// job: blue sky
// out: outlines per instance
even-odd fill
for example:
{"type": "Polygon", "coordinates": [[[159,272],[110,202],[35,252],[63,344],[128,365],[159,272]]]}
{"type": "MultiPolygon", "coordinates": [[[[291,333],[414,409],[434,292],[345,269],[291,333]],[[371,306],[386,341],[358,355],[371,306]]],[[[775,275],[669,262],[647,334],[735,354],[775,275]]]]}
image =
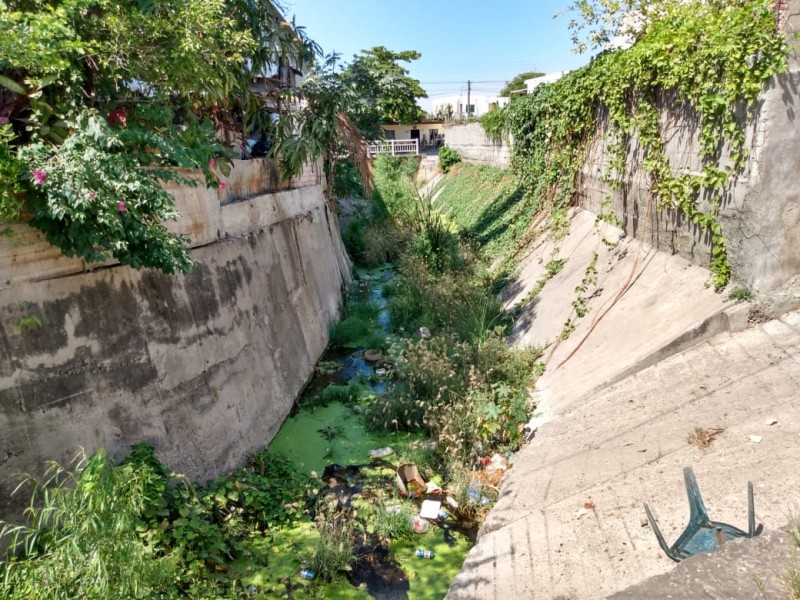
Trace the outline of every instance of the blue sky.
{"type": "Polygon", "coordinates": [[[414,49],[421,52],[423,58],[407,65],[411,75],[419,80],[430,96],[459,93],[470,79],[474,82],[472,89],[477,93],[495,94],[506,82],[519,72],[536,70],[548,73],[575,68],[587,62],[587,57],[572,54],[567,15],[554,19],[553,15],[566,9],[569,0],[326,0],[282,0],[288,17],[295,16],[298,24],[306,27],[308,35],[320,44],[325,52],[338,51],[346,61],[360,50],[381,45],[395,51],[414,49]]]}

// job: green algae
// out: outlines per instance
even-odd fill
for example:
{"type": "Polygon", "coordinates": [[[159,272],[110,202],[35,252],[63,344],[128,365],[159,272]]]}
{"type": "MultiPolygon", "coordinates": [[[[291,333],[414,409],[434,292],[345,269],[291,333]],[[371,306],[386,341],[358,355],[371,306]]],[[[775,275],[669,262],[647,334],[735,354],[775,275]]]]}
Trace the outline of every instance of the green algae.
{"type": "Polygon", "coordinates": [[[467,537],[458,532],[450,531],[446,533],[442,528],[433,527],[428,533],[416,536],[412,539],[394,541],[390,546],[390,550],[395,559],[406,574],[409,582],[409,600],[440,600],[445,597],[452,581],[460,570],[467,554],[472,544],[467,537]],[[416,556],[417,548],[434,552],[434,559],[424,559],[416,556]]]}
{"type": "Polygon", "coordinates": [[[309,519],[293,526],[274,530],[249,538],[245,544],[248,555],[229,566],[229,575],[239,580],[244,588],[254,590],[252,594],[253,598],[273,598],[286,597],[290,586],[293,599],[299,600],[311,600],[321,598],[340,598],[344,600],[365,600],[372,597],[364,589],[352,586],[349,582],[343,579],[328,583],[312,580],[305,580],[300,575],[300,571],[304,566],[304,558],[311,555],[320,538],[319,532],[309,519]]]}
{"type": "Polygon", "coordinates": [[[355,411],[353,406],[333,402],[327,406],[314,408],[303,408],[294,416],[287,419],[269,446],[269,451],[286,455],[300,473],[308,474],[312,471],[321,474],[326,465],[335,464],[345,466],[363,464],[370,462],[369,451],[388,445],[398,451],[421,436],[400,432],[387,435],[378,435],[367,432],[360,414],[355,411]]]}

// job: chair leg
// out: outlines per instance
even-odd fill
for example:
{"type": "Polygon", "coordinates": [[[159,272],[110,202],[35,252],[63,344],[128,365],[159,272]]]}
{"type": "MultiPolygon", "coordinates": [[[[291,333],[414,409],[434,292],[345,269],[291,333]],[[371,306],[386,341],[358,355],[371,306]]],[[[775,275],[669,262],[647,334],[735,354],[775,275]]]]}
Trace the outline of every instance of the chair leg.
{"type": "Polygon", "coordinates": [[[702,498],[695,476],[691,467],[686,467],[684,470],[684,477],[687,495],[690,507],[690,524],[703,524],[709,522],[709,517],[702,498]]]}
{"type": "Polygon", "coordinates": [[[749,537],[754,537],[756,534],[755,512],[754,509],[754,493],[753,486],[752,482],[748,482],[748,529],[749,537]]]}
{"type": "Polygon", "coordinates": [[[647,503],[644,503],[644,507],[650,526],[654,533],[661,548],[669,558],[676,562],[680,562],[680,559],[673,554],[670,548],[667,544],[655,520],[647,503]]]}

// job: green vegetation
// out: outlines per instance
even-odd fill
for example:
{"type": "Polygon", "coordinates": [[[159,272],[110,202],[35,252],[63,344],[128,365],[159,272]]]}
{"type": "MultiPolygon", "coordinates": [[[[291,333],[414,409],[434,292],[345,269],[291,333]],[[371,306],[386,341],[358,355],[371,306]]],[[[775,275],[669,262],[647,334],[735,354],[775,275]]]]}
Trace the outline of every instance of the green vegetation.
{"type": "Polygon", "coordinates": [[[447,146],[442,146],[439,150],[439,165],[443,172],[446,173],[450,170],[452,166],[461,162],[461,158],[458,152],[447,146]]]}
{"type": "Polygon", "coordinates": [[[537,205],[525,197],[514,174],[509,171],[483,165],[464,164],[456,171],[449,175],[436,204],[438,210],[457,225],[465,237],[473,241],[481,248],[481,252],[491,259],[505,259],[510,261],[522,250],[536,213],[537,205]]]}
{"type": "MultiPolygon", "coordinates": [[[[600,131],[611,144],[612,164],[605,176],[610,185],[619,184],[627,175],[626,157],[634,137],[643,152],[642,166],[651,178],[651,191],[659,209],[675,208],[710,234],[712,245],[710,265],[714,287],[720,289],[729,282],[730,272],[725,241],[717,218],[723,198],[747,160],[745,123],[753,116],[757,99],[770,77],[787,69],[787,42],[777,30],[772,3],[766,0],[706,1],[695,0],[688,2],[657,2],[657,9],[646,13],[635,43],[630,49],[600,53],[590,64],[508,106],[508,127],[515,140],[512,160],[533,210],[546,209],[556,215],[556,222],[564,220],[564,209],[575,201],[577,175],[588,146],[600,131]],[[703,166],[701,173],[684,173],[681,165],[672,165],[664,151],[661,110],[664,97],[672,98],[671,103],[695,112],[699,123],[700,156],[703,166]],[[730,157],[730,164],[723,164],[723,147],[730,157]]],[[[593,2],[578,2],[584,16],[594,19],[593,2]]]]}
{"type": "Polygon", "coordinates": [[[24,332],[31,331],[35,331],[41,328],[42,324],[40,320],[37,316],[33,315],[26,315],[28,316],[21,317],[18,322],[17,325],[20,330],[24,332]]]}
{"type": "Polygon", "coordinates": [[[239,598],[247,595],[317,597],[365,598],[365,590],[348,585],[342,577],[372,557],[370,548],[387,548],[409,576],[411,598],[441,598],[470,545],[461,534],[434,527],[425,534],[412,533],[411,517],[418,508],[408,499],[399,498],[395,482],[395,466],[414,461],[425,479],[447,488],[459,500],[458,520],[473,528],[497,496],[487,487],[478,499],[468,494],[474,461],[493,453],[509,454],[518,448],[531,407],[526,388],[533,380],[539,351],[510,349],[506,339],[501,308],[493,294],[493,283],[474,253],[427,201],[419,198],[411,180],[416,162],[387,159],[376,161],[374,211],[362,224],[366,231],[379,227],[396,232],[399,259],[394,270],[358,271],[366,284],[353,291],[374,298],[374,285],[385,286],[392,323],[388,326],[375,302],[353,301],[331,335],[336,346],[384,348],[386,375],[335,380],[340,362],[320,362],[318,372],[331,383],[306,394],[266,451],[256,452],[242,469],[204,485],[192,484],[161,465],[150,446],[135,446],[123,463],[115,464],[100,450],[70,471],[55,467],[46,481],[36,485],[28,525],[4,528],[16,553],[0,564],[0,596],[21,600],[41,591],[51,598],[239,598]],[[413,554],[418,545],[436,552],[436,561],[419,561],[413,554]],[[369,451],[389,446],[391,455],[370,463],[369,451]],[[428,325],[431,338],[408,334],[428,325]],[[299,575],[301,567],[315,572],[310,582],[299,575]],[[368,379],[381,380],[380,393],[368,385],[368,379]]]}
{"type": "MultiPolygon", "coordinates": [[[[369,343],[376,337],[375,329],[378,316],[378,308],[370,302],[362,302],[348,308],[346,317],[340,321],[331,330],[331,344],[335,347],[345,347],[349,348],[368,347],[372,348],[376,346],[369,343]]],[[[377,346],[381,347],[385,344],[381,341],[377,346]]]]}
{"type": "Polygon", "coordinates": [[[738,302],[745,302],[751,300],[753,296],[753,294],[751,290],[745,287],[736,287],[729,292],[728,297],[731,300],[735,300],[738,302]]]}
{"type": "Polygon", "coordinates": [[[332,581],[343,572],[349,569],[356,557],[353,548],[353,531],[343,515],[337,515],[328,520],[321,519],[319,524],[320,538],[309,560],[309,566],[311,570],[321,581],[328,582],[332,581]]]}
{"type": "Polygon", "coordinates": [[[304,61],[317,49],[299,29],[285,23],[269,1],[202,0],[121,3],[104,0],[79,0],[55,4],[12,1],[0,4],[0,171],[4,184],[0,196],[0,215],[5,223],[15,221],[23,211],[32,214],[31,225],[68,256],[78,256],[91,263],[112,258],[135,268],[151,267],[170,273],[187,271],[192,265],[186,238],[169,233],[162,223],[178,216],[171,196],[160,185],[172,179],[196,185],[196,180],[178,177],[175,167],[202,171],[207,186],[218,187],[219,173],[227,174],[233,153],[218,142],[216,130],[236,128],[232,113],[247,113],[249,127],[265,116],[262,99],[252,88],[253,75],[273,68],[288,55],[304,61]]]}
{"type": "Polygon", "coordinates": [[[506,136],[506,123],[505,108],[494,108],[479,118],[483,129],[488,137],[497,142],[501,141],[506,136]]]}
{"type": "Polygon", "coordinates": [[[244,468],[204,488],[187,482],[161,465],[150,446],[134,446],[128,459],[115,465],[102,450],[89,457],[81,456],[71,470],[53,464],[43,481],[25,480],[34,490],[26,526],[5,525],[2,531],[18,554],[0,565],[0,593],[8,599],[47,598],[197,598],[240,597],[246,584],[227,566],[253,554],[263,531],[300,521],[316,488],[299,477],[288,461],[275,454],[255,453],[244,468]]]}

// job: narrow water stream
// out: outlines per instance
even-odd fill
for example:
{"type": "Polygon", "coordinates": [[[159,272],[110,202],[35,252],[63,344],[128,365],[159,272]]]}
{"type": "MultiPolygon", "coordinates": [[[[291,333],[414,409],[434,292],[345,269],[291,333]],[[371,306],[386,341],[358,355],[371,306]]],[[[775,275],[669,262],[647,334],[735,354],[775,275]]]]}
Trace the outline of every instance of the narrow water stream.
{"type": "MultiPolygon", "coordinates": [[[[356,399],[331,402],[324,406],[304,406],[304,399],[312,398],[329,386],[344,386],[355,381],[368,383],[368,394],[382,395],[388,386],[380,364],[364,359],[365,348],[329,349],[320,360],[317,374],[307,387],[298,404],[269,447],[269,452],[287,456],[300,473],[319,478],[322,484],[317,501],[347,519],[355,532],[354,549],[357,559],[343,580],[328,584],[303,580],[297,575],[286,587],[293,597],[375,598],[381,600],[442,599],[474,540],[475,532],[471,525],[460,524],[454,514],[443,513],[444,518],[427,522],[427,532],[397,539],[381,539],[374,522],[376,506],[404,511],[410,521],[418,513],[422,498],[410,500],[397,495],[396,470],[408,452],[421,442],[419,436],[407,433],[377,434],[368,430],[363,423],[364,401],[356,399]],[[370,458],[370,451],[389,446],[395,452],[383,458],[370,458]],[[417,558],[417,548],[433,552],[433,559],[417,558]],[[345,580],[350,589],[342,588],[345,580]]],[[[390,333],[390,319],[383,287],[394,277],[389,268],[361,274],[350,299],[354,302],[368,300],[378,306],[377,326],[384,335],[390,333]]],[[[313,525],[305,522],[282,533],[289,542],[286,549],[299,555],[313,546],[313,525]]],[[[283,556],[281,560],[286,571],[299,573],[302,566],[298,557],[283,556]]],[[[284,551],[279,542],[273,549],[276,555],[284,551]]],[[[427,477],[436,477],[435,473],[423,473],[427,477]]]]}

